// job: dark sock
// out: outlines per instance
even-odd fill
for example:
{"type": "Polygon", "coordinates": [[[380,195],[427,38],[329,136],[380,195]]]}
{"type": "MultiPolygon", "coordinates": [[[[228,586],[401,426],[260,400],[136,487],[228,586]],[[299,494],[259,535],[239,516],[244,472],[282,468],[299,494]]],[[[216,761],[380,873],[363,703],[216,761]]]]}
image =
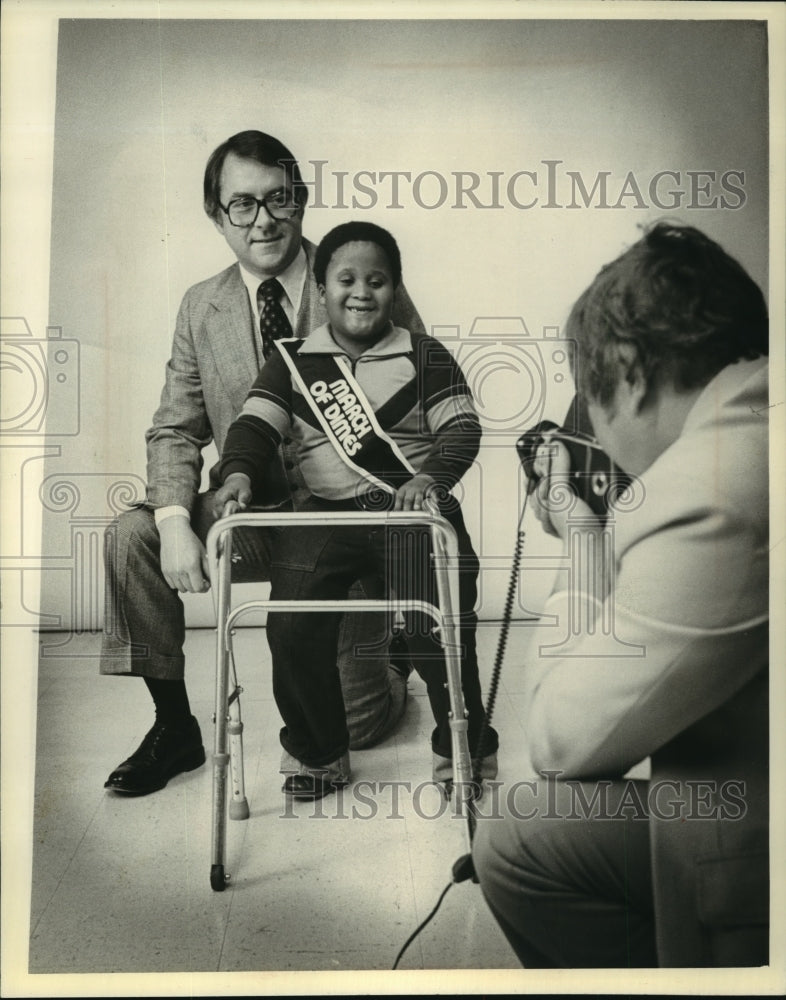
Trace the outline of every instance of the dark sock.
{"type": "Polygon", "coordinates": [[[177,728],[185,728],[191,718],[191,710],[184,680],[173,680],[145,677],[144,679],[154,701],[156,712],[156,721],[177,728]]]}
{"type": "Polygon", "coordinates": [[[401,632],[394,632],[389,645],[389,663],[404,679],[408,678],[413,669],[408,647],[405,639],[401,632]]]}

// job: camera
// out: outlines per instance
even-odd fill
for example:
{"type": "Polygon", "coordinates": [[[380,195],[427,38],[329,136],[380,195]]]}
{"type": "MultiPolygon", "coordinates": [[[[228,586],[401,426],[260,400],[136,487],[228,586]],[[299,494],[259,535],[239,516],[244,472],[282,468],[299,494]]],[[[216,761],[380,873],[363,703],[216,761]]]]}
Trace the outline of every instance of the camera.
{"type": "Polygon", "coordinates": [[[577,395],[571,403],[562,426],[545,419],[516,439],[516,449],[520,462],[530,485],[530,492],[540,478],[533,470],[539,446],[546,443],[546,434],[551,433],[551,440],[557,440],[565,446],[570,458],[569,482],[577,496],[588,504],[597,516],[605,520],[609,513],[609,508],[630,486],[632,478],[619,468],[600,447],[592,434],[591,425],[583,403],[577,395]]]}

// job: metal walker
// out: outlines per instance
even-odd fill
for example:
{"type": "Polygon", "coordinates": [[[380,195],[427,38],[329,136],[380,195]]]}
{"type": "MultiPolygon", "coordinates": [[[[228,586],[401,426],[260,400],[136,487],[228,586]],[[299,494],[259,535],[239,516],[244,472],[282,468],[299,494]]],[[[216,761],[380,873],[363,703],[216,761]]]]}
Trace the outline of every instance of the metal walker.
{"type": "Polygon", "coordinates": [[[228,764],[231,770],[232,794],[228,815],[233,819],[248,819],[249,810],[244,783],[240,686],[229,692],[229,670],[235,624],[248,612],[262,609],[288,611],[421,611],[435,619],[446,662],[456,806],[461,811],[471,800],[472,774],[461,676],[459,626],[458,542],[452,525],[432,507],[425,511],[299,513],[275,511],[253,511],[230,514],[215,522],[207,535],[207,550],[216,620],[215,738],[213,760],[213,803],[210,883],[213,891],[223,891],[231,877],[225,873],[228,764]],[[378,600],[275,601],[257,598],[230,609],[231,585],[232,531],[238,527],[308,526],[420,526],[430,528],[439,607],[427,602],[393,598],[378,600]]]}

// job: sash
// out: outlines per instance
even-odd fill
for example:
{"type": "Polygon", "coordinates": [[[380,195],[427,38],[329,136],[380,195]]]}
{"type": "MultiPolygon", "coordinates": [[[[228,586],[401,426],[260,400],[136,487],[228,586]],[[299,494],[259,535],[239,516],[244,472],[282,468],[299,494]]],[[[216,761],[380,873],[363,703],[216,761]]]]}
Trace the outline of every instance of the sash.
{"type": "Polygon", "coordinates": [[[415,471],[399,447],[380,426],[372,407],[344,358],[327,354],[297,354],[301,339],[282,339],[274,341],[309,407],[341,460],[365,480],[388,493],[395,493],[397,488],[415,475],[415,471]]]}

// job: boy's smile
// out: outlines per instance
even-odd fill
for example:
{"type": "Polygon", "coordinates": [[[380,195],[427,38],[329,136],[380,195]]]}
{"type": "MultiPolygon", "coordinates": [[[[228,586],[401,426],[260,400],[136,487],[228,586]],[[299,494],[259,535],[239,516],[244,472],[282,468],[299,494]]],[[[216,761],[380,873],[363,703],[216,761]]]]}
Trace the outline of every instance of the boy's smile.
{"type": "Polygon", "coordinates": [[[373,242],[355,241],[343,245],[334,252],[326,268],[325,285],[320,288],[320,300],[327,310],[332,334],[337,343],[351,356],[357,356],[380,340],[389,327],[393,306],[395,291],[390,263],[383,249],[373,242]]]}

